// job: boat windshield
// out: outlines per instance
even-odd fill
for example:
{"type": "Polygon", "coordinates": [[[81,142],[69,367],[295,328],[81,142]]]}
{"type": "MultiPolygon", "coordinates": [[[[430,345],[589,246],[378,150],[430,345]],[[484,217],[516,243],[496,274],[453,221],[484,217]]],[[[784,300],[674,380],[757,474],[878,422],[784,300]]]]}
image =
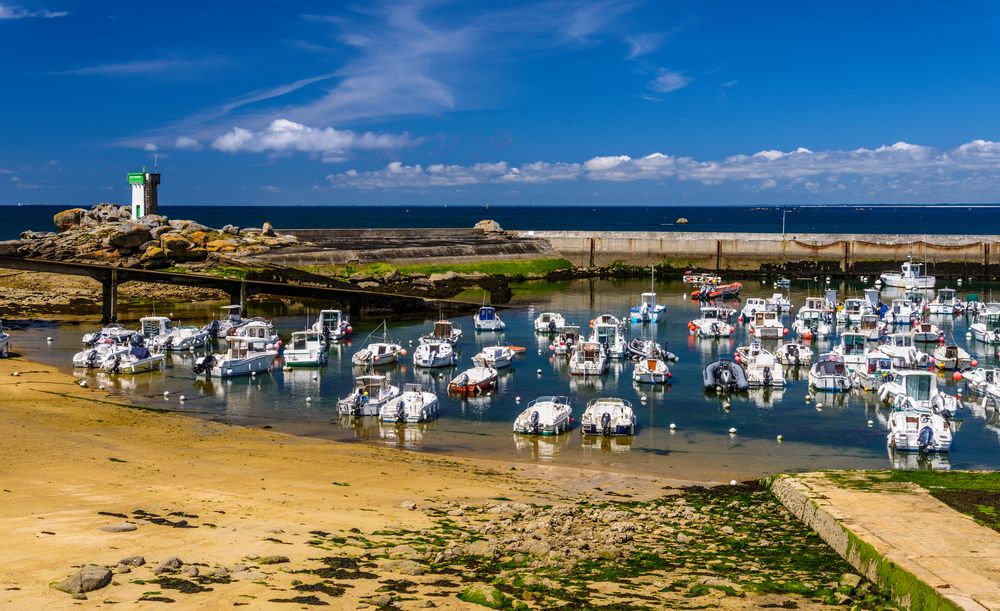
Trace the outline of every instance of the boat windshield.
{"type": "Polygon", "coordinates": [[[340,324],[340,311],[328,311],[324,312],[323,311],[322,324],[324,328],[338,328],[340,324]]]}
{"type": "Polygon", "coordinates": [[[865,352],[866,342],[866,337],[859,335],[845,334],[842,339],[845,354],[856,354],[865,352]]]}
{"type": "Polygon", "coordinates": [[[479,310],[479,320],[494,320],[496,316],[495,309],[491,307],[484,307],[479,310]]]}
{"type": "Polygon", "coordinates": [[[702,308],[702,318],[708,320],[715,320],[720,318],[719,311],[715,308],[702,308]]]}
{"type": "Polygon", "coordinates": [[[895,335],[893,338],[893,345],[897,347],[910,347],[913,345],[912,336],[908,335],[895,335]]]}
{"type": "Polygon", "coordinates": [[[656,293],[643,293],[641,297],[641,304],[650,306],[656,305],[656,293]]]}
{"type": "Polygon", "coordinates": [[[450,322],[444,321],[440,321],[435,324],[433,333],[434,337],[441,338],[450,338],[452,331],[452,326],[450,322]]]}
{"type": "Polygon", "coordinates": [[[905,383],[905,391],[907,396],[917,401],[926,401],[930,399],[931,380],[930,376],[922,375],[912,375],[906,376],[905,383]]]}
{"type": "Polygon", "coordinates": [[[303,350],[307,349],[307,338],[306,334],[294,334],[292,338],[292,346],[293,350],[303,350]]]}
{"type": "Polygon", "coordinates": [[[843,375],[846,373],[844,363],[837,360],[826,360],[817,363],[818,372],[825,375],[843,375]]]}

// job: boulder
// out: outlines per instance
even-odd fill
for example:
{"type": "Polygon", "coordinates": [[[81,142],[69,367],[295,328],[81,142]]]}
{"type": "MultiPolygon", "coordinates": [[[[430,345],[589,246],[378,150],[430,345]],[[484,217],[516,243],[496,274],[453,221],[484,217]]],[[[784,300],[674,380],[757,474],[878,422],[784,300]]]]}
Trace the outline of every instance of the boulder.
{"type": "Polygon", "coordinates": [[[180,253],[172,253],[168,250],[168,258],[180,262],[205,261],[208,255],[208,251],[203,247],[194,247],[180,253]]]}
{"type": "Polygon", "coordinates": [[[169,557],[163,561],[156,567],[152,571],[153,573],[158,575],[167,572],[173,572],[179,570],[184,564],[180,558],[176,557],[169,557]]]}
{"type": "Polygon", "coordinates": [[[105,532],[118,533],[129,532],[137,530],[137,526],[129,523],[118,523],[98,527],[98,530],[105,532]]]}
{"type": "Polygon", "coordinates": [[[148,214],[141,218],[139,222],[149,228],[157,227],[169,224],[169,220],[166,216],[155,214],[148,214]]]}
{"type": "Polygon", "coordinates": [[[112,576],[111,570],[105,567],[91,564],[86,564],[75,573],[54,586],[57,590],[72,594],[80,594],[102,588],[106,586],[110,583],[112,576]]]}
{"type": "Polygon", "coordinates": [[[484,233],[502,233],[503,230],[499,223],[494,220],[489,219],[479,220],[474,226],[472,230],[484,233]]]}
{"type": "Polygon", "coordinates": [[[261,234],[265,236],[271,237],[275,237],[275,232],[273,226],[269,221],[265,221],[262,226],[261,230],[261,234]]]}
{"type": "Polygon", "coordinates": [[[240,228],[235,226],[231,224],[226,224],[228,225],[223,226],[221,230],[224,233],[234,235],[240,235],[240,228]]]}
{"type": "Polygon", "coordinates": [[[258,563],[266,565],[281,564],[289,562],[289,557],[282,555],[269,555],[258,558],[258,563]]]}
{"type": "Polygon", "coordinates": [[[21,233],[20,239],[25,240],[45,239],[57,237],[55,232],[37,232],[28,230],[21,233]]]}
{"type": "Polygon", "coordinates": [[[154,244],[154,245],[147,248],[141,258],[142,261],[156,260],[161,259],[166,259],[166,255],[164,250],[160,247],[154,244]]]}
{"type": "Polygon", "coordinates": [[[688,224],[689,220],[683,217],[681,217],[675,220],[675,224],[681,225],[682,224],[688,224]]]}
{"type": "Polygon", "coordinates": [[[193,243],[199,246],[204,246],[209,240],[209,235],[206,231],[196,230],[185,234],[186,238],[193,243]]]}
{"type": "Polygon", "coordinates": [[[165,252],[167,257],[173,259],[179,257],[183,258],[188,251],[195,246],[181,234],[176,232],[172,232],[160,235],[160,246],[165,252]]]}
{"type": "Polygon", "coordinates": [[[239,245],[236,240],[228,239],[221,239],[219,240],[213,240],[206,243],[205,247],[208,252],[234,252],[239,245]]]}
{"type": "Polygon", "coordinates": [[[116,231],[109,236],[110,244],[121,248],[136,248],[152,239],[152,235],[147,227],[139,223],[132,222],[128,222],[120,225],[116,231]]]}
{"type": "Polygon", "coordinates": [[[73,208],[56,213],[53,218],[54,224],[59,232],[63,232],[79,225],[86,211],[81,208],[73,208]]]}
{"type": "Polygon", "coordinates": [[[119,561],[118,565],[124,565],[128,566],[137,567],[145,565],[146,561],[144,557],[140,555],[136,555],[127,557],[119,561]]]}

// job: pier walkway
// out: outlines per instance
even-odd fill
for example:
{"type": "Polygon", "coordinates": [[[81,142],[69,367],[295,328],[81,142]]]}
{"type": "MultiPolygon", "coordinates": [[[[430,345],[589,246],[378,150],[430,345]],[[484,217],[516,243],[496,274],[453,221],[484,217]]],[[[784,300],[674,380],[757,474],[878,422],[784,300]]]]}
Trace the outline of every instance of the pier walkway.
{"type": "Polygon", "coordinates": [[[953,510],[915,484],[899,482],[878,483],[878,472],[830,472],[778,476],[772,482],[772,490],[790,511],[813,529],[862,574],[892,593],[897,603],[908,609],[1000,610],[1000,533],[976,523],[972,518],[953,510]]]}

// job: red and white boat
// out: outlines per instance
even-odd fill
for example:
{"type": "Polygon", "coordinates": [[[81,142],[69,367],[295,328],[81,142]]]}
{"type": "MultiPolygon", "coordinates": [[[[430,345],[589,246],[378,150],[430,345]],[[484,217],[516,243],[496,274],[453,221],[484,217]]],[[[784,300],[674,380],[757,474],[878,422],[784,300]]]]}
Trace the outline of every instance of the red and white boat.
{"type": "Polygon", "coordinates": [[[448,386],[449,392],[456,393],[478,393],[491,389],[496,383],[498,377],[498,373],[497,369],[490,367],[473,367],[462,372],[450,381],[448,386]]]}

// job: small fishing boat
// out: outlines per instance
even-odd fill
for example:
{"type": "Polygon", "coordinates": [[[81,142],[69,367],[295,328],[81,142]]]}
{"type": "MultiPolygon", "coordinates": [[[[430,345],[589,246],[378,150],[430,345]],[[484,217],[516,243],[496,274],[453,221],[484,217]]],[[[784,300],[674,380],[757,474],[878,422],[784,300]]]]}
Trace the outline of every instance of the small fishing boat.
{"type": "Polygon", "coordinates": [[[828,392],[848,392],[852,386],[851,374],[847,367],[843,357],[835,353],[827,353],[820,356],[810,369],[808,378],[810,386],[816,390],[828,392]]]}
{"type": "Polygon", "coordinates": [[[387,377],[383,375],[370,374],[356,377],[354,387],[351,393],[337,402],[338,413],[347,416],[377,416],[384,404],[399,396],[400,389],[390,383],[387,377]]]}
{"type": "Polygon", "coordinates": [[[867,300],[860,298],[849,298],[845,299],[843,307],[837,311],[837,319],[838,323],[852,325],[860,323],[861,318],[863,314],[871,313],[870,305],[867,300]]]}
{"type": "Polygon", "coordinates": [[[853,330],[863,335],[870,341],[877,341],[887,333],[887,324],[879,319],[877,314],[871,313],[866,313],[861,316],[861,320],[853,330]]]}
{"type": "Polygon", "coordinates": [[[206,374],[212,377],[230,377],[254,374],[264,372],[269,370],[278,354],[276,349],[264,339],[251,337],[229,336],[227,352],[216,354],[211,354],[197,359],[194,366],[194,373],[199,374],[206,374]]]}
{"type": "Polygon", "coordinates": [[[633,381],[644,384],[665,384],[669,382],[672,375],[666,363],[660,359],[643,359],[636,362],[633,372],[633,381]]]}
{"type": "Polygon", "coordinates": [[[1000,404],[1000,368],[975,368],[962,372],[962,379],[966,381],[966,386],[969,392],[979,395],[984,396],[984,408],[987,399],[992,399],[995,403],[1000,404]]]}
{"type": "Polygon", "coordinates": [[[606,313],[598,316],[590,322],[590,326],[592,329],[598,324],[617,325],[615,326],[623,327],[624,323],[621,319],[611,314],[606,313]]]}
{"type": "Polygon", "coordinates": [[[280,339],[275,332],[271,322],[261,318],[254,318],[242,321],[244,322],[238,326],[231,328],[229,333],[225,338],[228,342],[234,338],[251,339],[259,339],[268,344],[280,347],[280,339]]]}
{"type": "Polygon", "coordinates": [[[788,366],[800,366],[804,365],[808,366],[812,360],[812,351],[808,347],[801,343],[793,342],[786,342],[779,347],[777,351],[777,355],[782,364],[788,366]]]}
{"type": "Polygon", "coordinates": [[[323,333],[314,330],[292,332],[289,344],[285,346],[283,354],[284,362],[287,367],[319,367],[325,365],[328,357],[326,344],[323,333]]]}
{"type": "Polygon", "coordinates": [[[786,277],[778,277],[774,282],[774,288],[790,288],[791,284],[791,280],[786,277]]]}
{"type": "Polygon", "coordinates": [[[9,357],[11,350],[11,337],[7,329],[4,328],[2,320],[0,320],[0,358],[5,358],[9,357]]]}
{"type": "Polygon", "coordinates": [[[933,289],[936,281],[935,277],[925,274],[923,264],[913,262],[912,258],[902,264],[900,272],[889,271],[881,273],[879,278],[883,284],[887,287],[907,289],[933,289]]]}
{"type": "Polygon", "coordinates": [[[691,321],[688,326],[690,333],[696,336],[710,338],[728,337],[732,335],[735,329],[733,325],[728,322],[728,318],[723,310],[717,306],[711,305],[705,305],[700,307],[700,317],[691,321]]]}
{"type": "Polygon", "coordinates": [[[765,300],[767,309],[781,313],[790,312],[792,306],[791,302],[787,297],[780,293],[773,293],[771,297],[765,300]]]}
{"type": "Polygon", "coordinates": [[[505,324],[498,315],[495,308],[491,306],[483,305],[478,311],[474,317],[474,327],[476,332],[496,332],[505,330],[505,324]]]}
{"type": "Polygon", "coordinates": [[[896,369],[893,357],[875,348],[866,354],[866,366],[856,368],[853,373],[853,379],[854,387],[870,392],[878,392],[883,384],[891,379],[896,369]]]}
{"type": "Polygon", "coordinates": [[[831,315],[820,310],[803,308],[799,310],[791,327],[796,334],[803,339],[809,340],[815,337],[818,338],[827,337],[833,335],[835,328],[831,320],[831,315]]]}
{"type": "Polygon", "coordinates": [[[421,344],[432,343],[446,342],[454,346],[462,335],[462,331],[450,321],[442,319],[436,322],[431,332],[420,337],[419,340],[421,344]]]}
{"type": "Polygon", "coordinates": [[[919,312],[915,311],[913,304],[910,300],[901,298],[892,300],[889,310],[885,313],[884,318],[886,323],[896,325],[912,325],[919,317],[919,312]]]}
{"type": "Polygon", "coordinates": [[[581,434],[609,436],[614,435],[634,435],[636,430],[636,417],[629,401],[619,398],[607,397],[593,399],[589,402],[580,420],[581,428],[581,434]]]}
{"type": "Polygon", "coordinates": [[[580,341],[580,329],[578,325],[567,325],[563,326],[557,337],[549,347],[557,355],[564,356],[568,355],[572,351],[572,347],[580,341]]]}
{"type": "Polygon", "coordinates": [[[115,351],[106,358],[100,367],[103,371],[114,374],[134,374],[163,369],[165,362],[165,355],[161,353],[151,353],[142,340],[141,336],[135,335],[132,344],[127,350],[115,351]]]}
{"type": "Polygon", "coordinates": [[[736,282],[724,285],[705,285],[699,290],[691,292],[691,298],[704,301],[716,299],[725,299],[738,297],[743,288],[742,283],[736,282]]]}
{"type": "Polygon", "coordinates": [[[722,278],[716,274],[706,273],[694,273],[690,271],[686,271],[682,277],[683,282],[686,284],[691,284],[698,287],[708,284],[717,285],[722,283],[722,278]]]}
{"type": "Polygon", "coordinates": [[[85,334],[82,338],[82,344],[85,346],[92,346],[96,344],[101,340],[108,339],[115,343],[125,343],[136,332],[118,324],[114,324],[104,327],[98,331],[85,334]]]}
{"type": "Polygon", "coordinates": [[[1000,344],[1000,311],[994,312],[987,312],[979,315],[976,322],[969,327],[969,332],[974,340],[993,345],[1000,344]]]}
{"type": "Polygon", "coordinates": [[[428,422],[437,418],[439,411],[439,401],[436,394],[427,390],[419,384],[413,383],[404,384],[402,393],[396,397],[383,403],[379,410],[379,417],[384,422],[402,424],[414,424],[424,422],[428,422]]]}
{"type": "Polygon", "coordinates": [[[127,343],[119,343],[108,337],[99,340],[85,350],[76,353],[72,358],[73,365],[77,368],[92,369],[98,369],[106,361],[108,357],[120,352],[126,352],[130,349],[127,343]]]}
{"type": "Polygon", "coordinates": [[[925,308],[928,314],[945,316],[961,314],[965,310],[962,302],[958,300],[956,289],[946,287],[938,290],[934,299],[926,304],[925,308]]]}
{"type": "Polygon", "coordinates": [[[628,345],[628,352],[630,357],[638,360],[654,358],[658,358],[668,362],[675,362],[679,360],[677,356],[668,350],[665,342],[662,346],[655,341],[650,339],[634,338],[628,345]]]}
{"type": "Polygon", "coordinates": [[[508,346],[497,345],[483,348],[478,354],[473,357],[473,362],[480,367],[499,369],[510,367],[513,361],[515,354],[514,350],[508,346]]]}
{"type": "Polygon", "coordinates": [[[902,404],[894,408],[889,416],[887,442],[890,449],[900,451],[913,451],[922,453],[939,452],[949,452],[952,441],[952,431],[947,419],[929,409],[914,407],[904,400],[902,404]]]}
{"type": "Polygon", "coordinates": [[[489,390],[495,385],[498,377],[498,371],[490,367],[474,367],[464,371],[453,378],[449,383],[449,391],[455,393],[477,393],[489,390]]]}
{"type": "Polygon", "coordinates": [[[377,366],[395,363],[400,355],[406,356],[407,352],[403,347],[389,338],[386,324],[384,320],[383,323],[374,329],[366,339],[367,345],[361,349],[352,356],[352,364],[360,366],[377,366]],[[382,330],[382,341],[371,341],[378,329],[382,330]]]}
{"type": "Polygon", "coordinates": [[[140,319],[140,334],[146,338],[147,344],[155,350],[172,351],[192,350],[204,347],[211,333],[207,327],[198,328],[193,326],[175,327],[170,318],[162,316],[149,316],[140,319]]]}
{"type": "Polygon", "coordinates": [[[566,325],[566,321],[561,314],[552,312],[542,312],[534,321],[534,328],[537,333],[545,333],[554,334],[560,331],[566,325]]]}
{"type": "Polygon", "coordinates": [[[749,322],[758,311],[764,311],[768,309],[767,303],[766,299],[758,297],[747,298],[740,312],[739,322],[749,322]]]}
{"type": "Polygon", "coordinates": [[[646,323],[657,322],[659,316],[665,310],[665,306],[657,303],[657,294],[655,290],[654,282],[655,268],[651,266],[651,281],[650,292],[641,293],[640,302],[637,306],[633,306],[630,311],[630,318],[632,323],[646,323]]]}
{"type": "Polygon", "coordinates": [[[927,370],[903,370],[894,372],[891,380],[884,382],[879,391],[879,400],[894,406],[898,406],[904,402],[915,407],[928,409],[947,418],[955,413],[960,406],[956,398],[939,390],[937,383],[937,375],[927,370]]]}
{"type": "Polygon", "coordinates": [[[323,334],[324,338],[327,342],[336,342],[344,339],[353,333],[353,328],[349,321],[348,317],[343,311],[336,309],[328,309],[320,311],[317,321],[312,325],[312,330],[323,334]]]}
{"type": "Polygon", "coordinates": [[[914,342],[923,343],[935,343],[944,341],[944,331],[932,323],[926,322],[922,322],[913,326],[912,334],[914,342]]]}
{"type": "Polygon", "coordinates": [[[906,332],[898,332],[887,335],[879,346],[879,350],[904,363],[906,368],[919,367],[924,367],[929,365],[929,356],[915,347],[913,334],[906,332]]]}
{"type": "Polygon", "coordinates": [[[721,359],[708,365],[703,372],[703,378],[705,389],[709,391],[722,392],[740,392],[747,391],[750,387],[745,371],[741,365],[731,360],[721,359]]]}
{"type": "Polygon", "coordinates": [[[214,331],[215,337],[220,338],[228,336],[233,328],[237,327],[243,323],[242,313],[243,309],[242,305],[234,305],[226,305],[221,308],[221,315],[219,319],[210,323],[210,329],[214,331]]]}
{"type": "Polygon", "coordinates": [[[565,396],[540,396],[529,403],[526,409],[521,412],[514,421],[513,429],[515,433],[538,435],[557,435],[570,429],[572,425],[571,412],[572,414],[571,399],[565,396]]]}
{"type": "Polygon", "coordinates": [[[959,346],[953,343],[949,343],[937,346],[933,352],[934,362],[938,369],[945,370],[959,370],[977,366],[977,361],[971,357],[969,353],[959,346]]]}
{"type": "Polygon", "coordinates": [[[765,310],[763,311],[757,311],[749,321],[749,333],[759,339],[780,339],[789,332],[781,322],[779,313],[771,310],[765,310]]]}
{"type": "Polygon", "coordinates": [[[625,339],[622,327],[614,322],[600,322],[595,319],[592,325],[591,341],[595,341],[601,344],[604,348],[610,359],[623,359],[628,353],[628,345],[625,339]]]}
{"type": "Polygon", "coordinates": [[[867,339],[864,335],[853,332],[846,332],[841,334],[840,341],[833,351],[843,358],[849,370],[853,370],[865,364],[865,355],[867,351],[867,339]]]}
{"type": "Polygon", "coordinates": [[[569,362],[569,370],[571,375],[581,375],[585,376],[602,375],[607,373],[609,365],[607,355],[602,345],[594,341],[584,341],[574,345],[569,362]]]}
{"type": "Polygon", "coordinates": [[[736,349],[736,359],[744,369],[748,383],[752,387],[783,387],[785,383],[782,365],[773,353],[761,347],[759,340],[755,340],[748,346],[742,346],[736,349]]]}
{"type": "Polygon", "coordinates": [[[449,342],[442,340],[432,342],[420,343],[413,353],[414,366],[418,367],[429,368],[450,367],[458,363],[458,356],[453,347],[449,342]]]}

